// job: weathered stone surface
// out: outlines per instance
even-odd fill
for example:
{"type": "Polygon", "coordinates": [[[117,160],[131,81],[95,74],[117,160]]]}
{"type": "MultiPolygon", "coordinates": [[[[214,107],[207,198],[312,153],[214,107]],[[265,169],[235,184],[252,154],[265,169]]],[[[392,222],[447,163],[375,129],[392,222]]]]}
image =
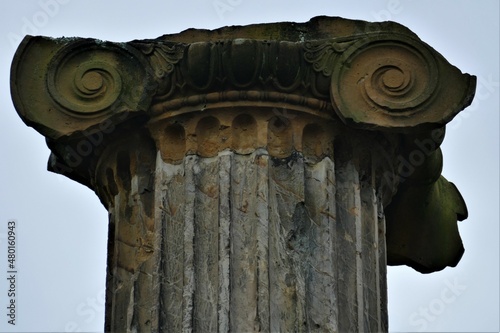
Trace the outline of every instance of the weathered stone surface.
{"type": "Polygon", "coordinates": [[[441,176],[442,157],[439,146],[444,138],[444,125],[473,100],[475,78],[458,70],[406,28],[392,22],[376,23],[319,17],[307,23],[282,23],[222,28],[214,31],[192,30],[151,40],[111,43],[88,39],[54,39],[27,36],[18,49],[12,67],[12,97],[22,119],[45,136],[52,153],[48,167],[94,189],[110,214],[106,316],[106,331],[290,332],[314,332],[387,331],[386,264],[405,264],[425,273],[456,265],[464,251],[455,222],[467,217],[467,209],[456,187],[441,176]]]}
{"type": "Polygon", "coordinates": [[[212,31],[186,31],[177,35],[166,35],[155,40],[137,41],[118,44],[89,39],[52,39],[41,37],[27,37],[19,47],[12,69],[16,82],[13,86],[13,98],[23,119],[51,138],[56,138],[89,128],[118,113],[146,113],[152,116],[187,112],[224,106],[275,104],[280,102],[318,111],[334,109],[341,118],[358,127],[410,128],[420,125],[444,125],[471,102],[475,85],[475,78],[460,72],[406,28],[391,22],[377,24],[336,18],[318,17],[307,23],[285,23],[226,28],[212,31]],[[38,104],[36,109],[30,107],[35,99],[38,104]]]}

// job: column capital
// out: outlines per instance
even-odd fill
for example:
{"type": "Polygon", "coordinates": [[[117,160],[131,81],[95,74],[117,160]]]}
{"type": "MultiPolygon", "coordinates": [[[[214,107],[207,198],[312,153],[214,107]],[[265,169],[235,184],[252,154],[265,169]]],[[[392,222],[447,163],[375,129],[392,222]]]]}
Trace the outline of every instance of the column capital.
{"type": "Polygon", "coordinates": [[[315,162],[327,157],[342,167],[344,161],[353,162],[364,181],[374,187],[387,216],[387,251],[389,264],[407,264],[422,272],[431,272],[457,263],[464,251],[455,221],[467,218],[467,208],[457,189],[441,176],[442,156],[439,147],[444,136],[444,125],[472,102],[477,78],[458,70],[408,29],[394,22],[372,23],[329,17],[316,17],[305,23],[279,23],[220,28],[216,30],[189,30],[155,39],[116,43],[80,38],[53,38],[26,36],[16,53],[11,69],[11,90],[15,107],[23,120],[45,136],[52,153],[48,168],[93,188],[107,207],[113,206],[120,178],[133,177],[136,165],[153,166],[158,155],[165,164],[180,165],[188,157],[213,158],[229,152],[246,156],[262,149],[272,158],[297,160],[298,155],[315,162]],[[132,163],[134,168],[126,169],[123,160],[132,163]],[[444,238],[453,240],[443,245],[444,238]]]}
{"type": "Polygon", "coordinates": [[[214,108],[255,105],[294,109],[317,113],[326,117],[339,117],[351,127],[385,129],[407,132],[415,128],[443,126],[471,102],[475,87],[475,77],[462,73],[405,27],[392,22],[372,23],[325,17],[317,17],[306,23],[280,23],[221,28],[213,31],[188,30],[175,35],[166,35],[156,39],[117,43],[78,38],[51,38],[27,36],[18,49],[12,67],[12,94],[17,110],[24,121],[52,140],[80,132],[110,121],[115,125],[132,117],[162,118],[214,108]]]}

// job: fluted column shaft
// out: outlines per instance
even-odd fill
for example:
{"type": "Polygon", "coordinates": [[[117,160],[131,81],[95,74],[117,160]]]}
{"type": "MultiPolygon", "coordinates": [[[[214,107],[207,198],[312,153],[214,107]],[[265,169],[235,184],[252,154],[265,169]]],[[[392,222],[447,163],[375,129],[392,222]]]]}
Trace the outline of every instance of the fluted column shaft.
{"type": "Polygon", "coordinates": [[[111,220],[108,283],[107,329],[114,331],[277,332],[308,332],[387,331],[385,227],[382,198],[379,162],[371,163],[382,152],[367,147],[375,147],[372,134],[354,136],[331,120],[299,114],[286,118],[274,115],[272,109],[255,111],[249,108],[230,112],[212,112],[219,116],[197,117],[181,121],[168,120],[152,127],[153,139],[146,133],[136,134],[111,146],[98,166],[98,188],[107,189],[99,194],[108,198],[111,220]],[[195,134],[192,154],[185,144],[192,129],[195,134]],[[337,132],[325,132],[327,128],[339,128],[337,132]],[[247,134],[243,140],[240,131],[247,134]]]}

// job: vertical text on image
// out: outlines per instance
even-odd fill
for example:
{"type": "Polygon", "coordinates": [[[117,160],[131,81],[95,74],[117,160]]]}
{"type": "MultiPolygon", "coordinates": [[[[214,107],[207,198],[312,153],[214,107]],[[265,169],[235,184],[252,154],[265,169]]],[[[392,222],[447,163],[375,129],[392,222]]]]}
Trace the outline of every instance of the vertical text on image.
{"type": "Polygon", "coordinates": [[[17,303],[17,281],[18,277],[17,256],[17,220],[9,220],[7,223],[7,269],[6,274],[8,283],[7,284],[7,296],[8,304],[6,308],[7,312],[8,323],[12,325],[16,325],[17,303]]]}

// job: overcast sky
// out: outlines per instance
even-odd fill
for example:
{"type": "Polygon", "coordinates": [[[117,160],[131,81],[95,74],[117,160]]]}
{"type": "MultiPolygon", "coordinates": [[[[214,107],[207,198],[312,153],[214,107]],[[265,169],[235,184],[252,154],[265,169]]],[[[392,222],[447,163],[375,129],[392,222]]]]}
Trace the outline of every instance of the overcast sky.
{"type": "Polygon", "coordinates": [[[140,1],[54,0],[24,1],[2,1],[0,8],[0,127],[0,312],[0,332],[40,332],[91,331],[102,332],[104,319],[104,293],[107,228],[107,214],[94,193],[82,185],[45,170],[49,152],[41,135],[24,125],[15,111],[10,98],[9,79],[10,63],[20,40],[25,34],[90,37],[113,41],[152,38],[190,28],[216,28],[220,26],[283,21],[305,22],[318,14],[374,21],[392,20],[404,24],[461,70],[478,76],[478,90],[473,105],[457,116],[449,126],[443,146],[445,177],[456,184],[468,204],[469,218],[459,224],[466,251],[458,266],[425,276],[406,267],[389,267],[389,319],[391,332],[426,331],[499,332],[499,19],[499,1],[422,1],[412,0],[366,1],[220,0],[144,0],[140,1]],[[16,326],[7,324],[7,255],[6,235],[9,218],[17,221],[18,261],[16,326]]]}

